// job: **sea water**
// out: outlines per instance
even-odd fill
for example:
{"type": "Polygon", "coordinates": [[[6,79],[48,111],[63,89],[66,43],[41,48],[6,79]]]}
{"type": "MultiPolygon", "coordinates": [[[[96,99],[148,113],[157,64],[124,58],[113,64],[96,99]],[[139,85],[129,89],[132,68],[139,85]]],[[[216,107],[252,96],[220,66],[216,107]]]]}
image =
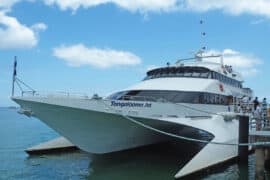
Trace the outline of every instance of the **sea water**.
{"type": "MultiPolygon", "coordinates": [[[[185,143],[183,148],[180,147],[174,148],[174,144],[170,144],[166,143],[155,145],[114,153],[103,155],[95,155],[79,151],[46,155],[29,156],[24,150],[32,146],[52,139],[59,136],[59,135],[36,118],[31,118],[18,114],[16,109],[6,108],[0,108],[0,179],[64,179],[115,180],[169,180],[173,180],[175,175],[181,167],[183,167],[196,152],[198,147],[190,143],[185,143]]],[[[254,156],[250,154],[248,164],[241,165],[236,163],[229,164],[210,171],[206,171],[201,175],[196,175],[191,179],[202,179],[206,180],[221,179],[254,179],[254,156]]]]}

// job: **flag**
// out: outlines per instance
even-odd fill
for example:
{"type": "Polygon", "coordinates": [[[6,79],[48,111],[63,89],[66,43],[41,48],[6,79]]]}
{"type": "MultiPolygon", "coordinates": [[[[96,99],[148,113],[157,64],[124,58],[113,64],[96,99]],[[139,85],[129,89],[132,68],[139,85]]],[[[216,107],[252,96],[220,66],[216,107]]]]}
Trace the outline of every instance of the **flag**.
{"type": "Polygon", "coordinates": [[[17,60],[15,55],[14,65],[13,74],[13,76],[16,76],[17,74],[16,70],[17,66],[17,60]]]}

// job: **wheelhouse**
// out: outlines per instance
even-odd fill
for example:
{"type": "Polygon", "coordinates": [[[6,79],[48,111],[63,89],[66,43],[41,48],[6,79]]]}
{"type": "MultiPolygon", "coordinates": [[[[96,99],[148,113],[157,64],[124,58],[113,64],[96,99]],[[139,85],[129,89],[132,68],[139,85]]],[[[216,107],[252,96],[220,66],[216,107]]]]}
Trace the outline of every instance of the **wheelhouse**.
{"type": "Polygon", "coordinates": [[[147,76],[143,79],[145,80],[168,77],[176,77],[195,78],[215,79],[225,84],[227,84],[234,87],[241,88],[242,88],[242,82],[223,74],[209,69],[205,67],[187,66],[181,66],[179,67],[173,66],[171,67],[164,67],[151,70],[147,72],[147,76]]]}

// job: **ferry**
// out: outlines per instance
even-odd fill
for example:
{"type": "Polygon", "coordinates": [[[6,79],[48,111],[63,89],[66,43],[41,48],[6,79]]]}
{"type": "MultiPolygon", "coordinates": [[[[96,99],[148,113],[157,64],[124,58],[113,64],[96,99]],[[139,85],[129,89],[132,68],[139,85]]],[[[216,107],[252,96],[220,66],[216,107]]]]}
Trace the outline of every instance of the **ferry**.
{"type": "MultiPolygon", "coordinates": [[[[243,97],[253,98],[252,89],[243,87],[243,79],[240,74],[234,70],[232,66],[224,64],[222,55],[205,56],[203,52],[199,51],[193,58],[179,60],[175,64],[157,68],[148,71],[145,78],[140,82],[132,86],[112,94],[106,97],[101,97],[96,94],[91,97],[74,95],[69,93],[63,94],[56,93],[42,94],[33,90],[29,91],[25,91],[19,96],[12,95],[11,99],[20,105],[22,114],[36,117],[84,151],[91,153],[100,154],[109,153],[172,140],[179,138],[201,142],[209,142],[174,176],[177,178],[185,176],[194,172],[227,160],[237,156],[238,147],[234,146],[226,145],[226,143],[238,143],[238,127],[239,123],[236,118],[229,119],[224,118],[224,114],[229,114],[234,112],[237,108],[236,103],[243,97]],[[217,58],[217,63],[212,60],[217,58]]],[[[22,81],[18,79],[14,73],[14,81],[22,81]]]]}

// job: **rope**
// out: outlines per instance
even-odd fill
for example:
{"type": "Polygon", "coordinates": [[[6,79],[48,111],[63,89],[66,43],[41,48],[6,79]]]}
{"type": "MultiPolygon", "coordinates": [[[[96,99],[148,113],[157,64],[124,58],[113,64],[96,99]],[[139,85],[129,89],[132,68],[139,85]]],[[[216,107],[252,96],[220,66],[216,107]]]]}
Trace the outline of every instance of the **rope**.
{"type": "Polygon", "coordinates": [[[19,83],[17,82],[18,81],[21,83],[26,87],[34,92],[36,91],[31,87],[18,78],[16,76],[16,79],[17,81],[15,82],[19,83]]]}
{"type": "Polygon", "coordinates": [[[15,81],[21,91],[23,92],[23,88],[21,86],[18,81],[15,81]]]}
{"type": "Polygon", "coordinates": [[[145,128],[159,133],[165,135],[183,140],[184,140],[201,143],[210,144],[222,145],[235,146],[253,146],[266,145],[270,145],[270,142],[265,142],[247,143],[224,143],[220,142],[203,140],[182,136],[164,131],[158,129],[143,123],[136,120],[124,114],[119,112],[110,106],[109,106],[102,100],[101,100],[105,106],[113,111],[117,114],[132,122],[141,126],[145,128]]]}

